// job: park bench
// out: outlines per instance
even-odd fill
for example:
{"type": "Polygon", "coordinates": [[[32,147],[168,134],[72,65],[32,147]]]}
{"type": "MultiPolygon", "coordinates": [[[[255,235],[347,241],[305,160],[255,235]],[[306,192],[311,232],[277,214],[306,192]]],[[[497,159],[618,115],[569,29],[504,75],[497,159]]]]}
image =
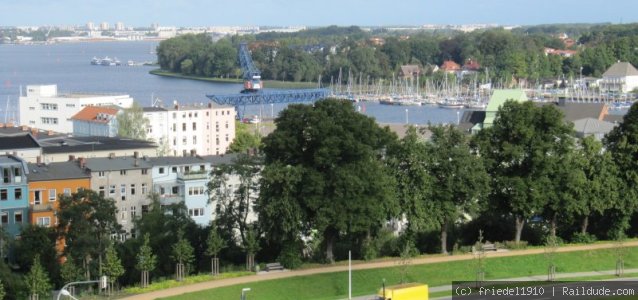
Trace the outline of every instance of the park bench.
{"type": "Polygon", "coordinates": [[[266,264],[265,270],[269,272],[269,271],[280,270],[284,270],[284,267],[278,262],[274,262],[276,263],[270,263],[266,264]]]}
{"type": "MultiPolygon", "coordinates": [[[[496,245],[492,243],[486,243],[482,245],[482,249],[484,252],[489,251],[497,251],[498,249],[496,245]]],[[[472,252],[475,253],[477,252],[476,246],[472,246],[472,252]]]]}

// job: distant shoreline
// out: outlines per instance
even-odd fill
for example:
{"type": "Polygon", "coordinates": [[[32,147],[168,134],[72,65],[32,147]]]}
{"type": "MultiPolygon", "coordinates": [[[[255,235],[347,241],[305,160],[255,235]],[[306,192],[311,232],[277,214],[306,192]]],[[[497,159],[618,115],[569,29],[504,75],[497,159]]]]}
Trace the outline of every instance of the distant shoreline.
{"type": "MultiPolygon", "coordinates": [[[[161,69],[155,69],[148,72],[151,73],[149,74],[160,76],[184,79],[196,80],[203,81],[219,83],[238,84],[243,84],[243,79],[225,78],[203,77],[199,76],[187,75],[171,72],[166,71],[161,69]]],[[[289,82],[269,80],[264,80],[264,88],[285,89],[297,89],[316,88],[317,84],[309,82],[289,82]]]]}

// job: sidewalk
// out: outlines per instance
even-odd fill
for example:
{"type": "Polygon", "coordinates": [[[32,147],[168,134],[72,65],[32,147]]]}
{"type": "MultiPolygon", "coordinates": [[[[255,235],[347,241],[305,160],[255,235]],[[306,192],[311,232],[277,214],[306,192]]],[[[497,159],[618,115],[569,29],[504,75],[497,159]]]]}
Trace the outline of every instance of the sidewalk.
{"type": "MultiPolygon", "coordinates": [[[[346,264],[341,265],[329,266],[303,270],[294,270],[287,272],[279,272],[270,274],[254,275],[205,282],[162,290],[120,298],[123,300],[151,300],[159,298],[179,295],[204,290],[221,287],[239,284],[243,284],[260,281],[327,273],[341,272],[349,270],[346,264]]],[[[442,256],[431,256],[419,258],[412,260],[413,265],[425,264],[473,259],[473,254],[462,254],[464,255],[442,256]]],[[[569,246],[558,248],[556,252],[566,252],[612,248],[616,245],[610,242],[605,244],[582,245],[576,246],[569,246]]],[[[387,260],[368,263],[356,263],[352,265],[352,270],[376,269],[396,266],[395,260],[387,260]]],[[[517,256],[535,254],[542,254],[545,250],[541,248],[521,250],[503,252],[488,253],[486,257],[502,257],[517,256]]],[[[624,243],[624,247],[634,247],[638,246],[638,240],[624,243]]]]}

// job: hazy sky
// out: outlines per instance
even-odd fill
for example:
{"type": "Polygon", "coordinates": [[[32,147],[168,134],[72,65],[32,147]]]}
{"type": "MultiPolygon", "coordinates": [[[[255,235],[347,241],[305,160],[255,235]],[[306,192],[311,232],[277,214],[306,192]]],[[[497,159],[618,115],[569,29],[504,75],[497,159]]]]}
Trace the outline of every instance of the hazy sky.
{"type": "Polygon", "coordinates": [[[82,25],[89,21],[97,23],[105,21],[111,24],[120,21],[129,26],[147,26],[154,22],[164,26],[251,25],[404,25],[494,23],[505,25],[561,23],[594,23],[599,22],[626,23],[638,21],[638,0],[313,0],[126,0],[99,1],[95,0],[0,0],[0,26],[53,24],[60,25],[82,25]]]}

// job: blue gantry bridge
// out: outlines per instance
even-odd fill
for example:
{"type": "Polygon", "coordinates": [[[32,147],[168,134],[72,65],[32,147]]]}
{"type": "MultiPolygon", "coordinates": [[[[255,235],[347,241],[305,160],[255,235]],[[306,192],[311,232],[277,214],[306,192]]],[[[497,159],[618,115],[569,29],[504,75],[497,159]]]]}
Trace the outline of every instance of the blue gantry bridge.
{"type": "Polygon", "coordinates": [[[330,93],[329,89],[324,89],[320,88],[314,89],[268,90],[262,90],[263,86],[259,70],[254,64],[246,43],[241,43],[239,49],[239,62],[243,72],[244,86],[244,90],[238,94],[228,94],[216,95],[218,94],[205,95],[212,100],[221,105],[230,105],[235,106],[239,119],[243,118],[246,105],[256,105],[276,103],[288,103],[311,102],[327,97],[330,93]]]}

